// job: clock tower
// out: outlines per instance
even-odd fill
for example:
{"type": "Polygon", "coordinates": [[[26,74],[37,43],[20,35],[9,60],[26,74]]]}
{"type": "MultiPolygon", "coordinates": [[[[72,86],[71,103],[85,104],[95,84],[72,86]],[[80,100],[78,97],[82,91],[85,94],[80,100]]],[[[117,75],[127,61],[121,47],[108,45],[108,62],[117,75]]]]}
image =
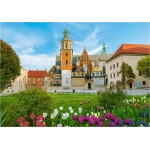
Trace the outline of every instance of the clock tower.
{"type": "Polygon", "coordinates": [[[66,28],[64,32],[64,36],[61,42],[61,66],[62,82],[62,86],[65,87],[70,87],[71,85],[71,80],[72,64],[72,57],[73,55],[72,42],[69,35],[70,34],[67,27],[66,28]]]}

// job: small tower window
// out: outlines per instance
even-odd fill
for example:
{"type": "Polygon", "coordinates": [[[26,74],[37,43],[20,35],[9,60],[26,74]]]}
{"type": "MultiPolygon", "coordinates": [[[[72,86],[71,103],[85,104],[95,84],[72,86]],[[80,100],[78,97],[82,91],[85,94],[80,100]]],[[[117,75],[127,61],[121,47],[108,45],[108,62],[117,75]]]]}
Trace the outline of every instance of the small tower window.
{"type": "Polygon", "coordinates": [[[70,47],[71,49],[71,45],[70,43],[70,47]]]}
{"type": "Polygon", "coordinates": [[[68,56],[68,53],[66,51],[66,56],[68,56]]]}
{"type": "Polygon", "coordinates": [[[67,42],[66,44],[66,49],[67,47],[67,42]]]}
{"type": "Polygon", "coordinates": [[[68,64],[68,60],[66,60],[66,64],[68,64]]]}

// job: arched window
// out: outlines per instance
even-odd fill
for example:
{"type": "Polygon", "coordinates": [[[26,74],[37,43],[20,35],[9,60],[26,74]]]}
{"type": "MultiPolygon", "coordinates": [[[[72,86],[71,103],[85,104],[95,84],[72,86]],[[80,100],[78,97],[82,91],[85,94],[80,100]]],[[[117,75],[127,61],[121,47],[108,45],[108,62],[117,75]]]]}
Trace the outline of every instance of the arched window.
{"type": "Polygon", "coordinates": [[[66,56],[68,56],[68,53],[66,51],[66,56]]]}
{"type": "Polygon", "coordinates": [[[70,83],[69,82],[67,77],[66,80],[66,84],[70,83]]]}
{"type": "Polygon", "coordinates": [[[67,42],[66,44],[66,49],[67,47],[67,42]]]}
{"type": "Polygon", "coordinates": [[[66,60],[66,64],[68,64],[68,60],[66,60]]]}

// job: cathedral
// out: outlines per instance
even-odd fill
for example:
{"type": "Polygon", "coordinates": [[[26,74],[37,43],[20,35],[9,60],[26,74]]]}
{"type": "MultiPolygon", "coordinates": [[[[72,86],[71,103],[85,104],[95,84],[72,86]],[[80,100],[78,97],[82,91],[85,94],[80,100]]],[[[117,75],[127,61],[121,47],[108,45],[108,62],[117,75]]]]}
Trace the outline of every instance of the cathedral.
{"type": "Polygon", "coordinates": [[[108,54],[106,50],[105,43],[103,42],[102,54],[89,55],[85,47],[84,46],[83,51],[81,55],[73,55],[73,43],[70,37],[70,33],[67,27],[66,28],[64,32],[64,37],[62,38],[61,45],[60,54],[58,57],[56,54],[56,62],[48,72],[48,74],[50,78],[50,86],[62,86],[64,90],[65,89],[69,89],[72,87],[84,86],[86,90],[87,89],[92,89],[96,86],[102,86],[106,85],[108,81],[107,74],[107,65],[105,62],[111,58],[112,54],[108,54]]]}

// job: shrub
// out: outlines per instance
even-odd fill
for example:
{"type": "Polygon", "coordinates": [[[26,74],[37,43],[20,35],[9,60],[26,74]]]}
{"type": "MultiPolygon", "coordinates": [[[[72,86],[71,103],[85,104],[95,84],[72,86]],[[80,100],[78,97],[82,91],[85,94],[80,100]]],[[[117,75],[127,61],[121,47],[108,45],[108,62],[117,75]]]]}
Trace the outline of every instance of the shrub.
{"type": "MultiPolygon", "coordinates": [[[[30,120],[30,118],[29,117],[31,113],[36,113],[34,114],[40,115],[44,113],[42,112],[47,112],[49,115],[51,111],[51,98],[50,94],[46,92],[36,88],[34,88],[24,91],[22,91],[17,94],[16,95],[16,100],[8,106],[8,115],[7,115],[9,119],[9,126],[18,126],[17,121],[18,118],[23,116],[26,120],[30,120]]],[[[29,127],[31,123],[32,125],[32,122],[29,122],[29,127]]]]}
{"type": "Polygon", "coordinates": [[[99,100],[100,106],[102,106],[106,109],[111,111],[114,107],[117,108],[123,105],[124,102],[122,101],[126,99],[126,96],[123,91],[122,91],[106,90],[100,94],[100,96],[99,100]]]}

